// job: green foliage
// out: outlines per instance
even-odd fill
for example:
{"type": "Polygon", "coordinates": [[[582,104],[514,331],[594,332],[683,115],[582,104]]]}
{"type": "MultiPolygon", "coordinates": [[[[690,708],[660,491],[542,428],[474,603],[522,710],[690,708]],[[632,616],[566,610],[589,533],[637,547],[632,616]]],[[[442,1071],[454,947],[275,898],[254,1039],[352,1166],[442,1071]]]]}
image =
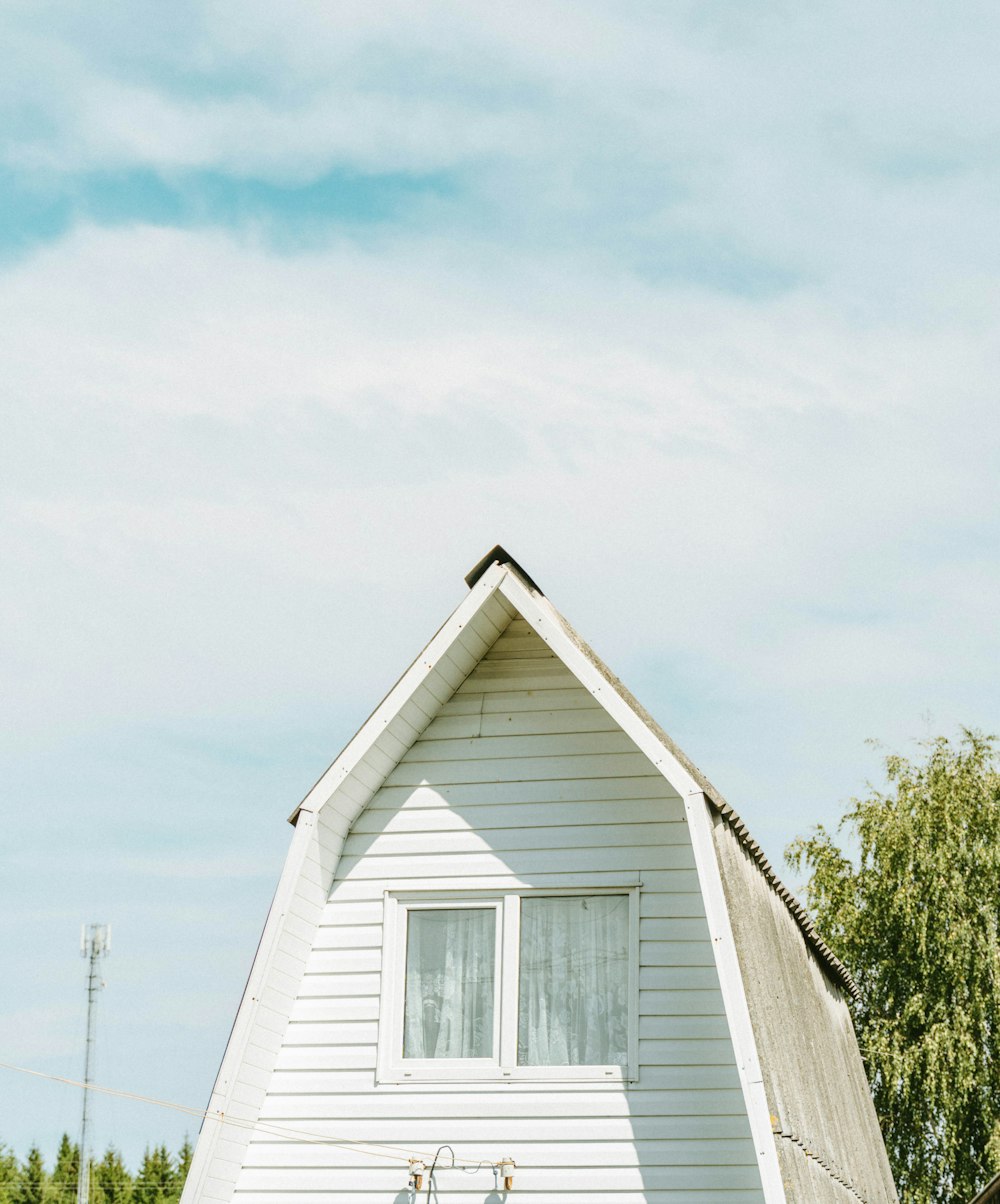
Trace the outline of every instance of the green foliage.
{"type": "Polygon", "coordinates": [[[14,1204],[45,1204],[44,1195],[47,1178],[41,1153],[36,1146],[32,1146],[25,1163],[20,1172],[14,1193],[14,1204]]]}
{"type": "Polygon", "coordinates": [[[139,1173],[135,1180],[132,1199],[134,1204],[169,1204],[178,1197],[174,1192],[176,1180],[173,1164],[166,1147],[161,1145],[152,1149],[147,1148],[139,1173]]]}
{"type": "Polygon", "coordinates": [[[71,1141],[68,1135],[64,1133],[57,1153],[56,1162],[45,1188],[44,1197],[46,1204],[72,1204],[76,1200],[79,1168],[79,1147],[71,1141]]]}
{"type": "Polygon", "coordinates": [[[109,1148],[101,1161],[93,1165],[93,1187],[92,1198],[93,1204],[130,1204],[133,1197],[132,1180],[119,1154],[113,1148],[109,1148]]]}
{"type": "Polygon", "coordinates": [[[177,1156],[177,1164],[175,1176],[178,1198],[188,1175],[193,1157],[193,1148],[188,1137],[186,1135],[177,1156]]]}
{"type": "Polygon", "coordinates": [[[12,1151],[0,1142],[0,1204],[14,1204],[16,1189],[20,1171],[16,1157],[12,1151]]]}
{"type": "MultiPolygon", "coordinates": [[[[174,1162],[164,1145],[146,1151],[140,1171],[134,1182],[117,1151],[110,1146],[100,1162],[91,1162],[91,1204],[178,1204],[193,1155],[191,1143],[186,1137],[174,1162]]],[[[22,1166],[7,1147],[0,1143],[0,1204],[75,1204],[80,1149],[64,1134],[52,1173],[46,1174],[42,1154],[33,1146],[22,1166]]]]}
{"type": "Polygon", "coordinates": [[[938,1204],[969,1199],[1000,1167],[1000,780],[992,738],[967,730],[957,745],[942,737],[926,742],[926,760],[915,763],[894,755],[884,761],[890,789],[853,800],[841,823],[859,850],[856,858],[849,857],[822,827],[790,844],[786,854],[794,869],[808,868],[807,901],[826,940],[853,973],[863,996],[853,1015],[898,1188],[905,1204],[938,1204]]]}

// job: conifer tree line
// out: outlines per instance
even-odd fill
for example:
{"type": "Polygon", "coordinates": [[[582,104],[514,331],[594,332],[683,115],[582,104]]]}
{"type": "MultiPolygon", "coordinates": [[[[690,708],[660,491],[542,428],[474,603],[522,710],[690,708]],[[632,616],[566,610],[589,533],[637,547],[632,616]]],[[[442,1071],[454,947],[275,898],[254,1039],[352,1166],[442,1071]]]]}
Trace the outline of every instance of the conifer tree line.
{"type": "MultiPolygon", "coordinates": [[[[186,1138],[175,1156],[163,1145],[147,1148],[138,1171],[135,1175],[130,1174],[118,1152],[110,1146],[100,1160],[92,1159],[89,1198],[92,1204],[178,1204],[194,1151],[186,1138]]],[[[0,1204],[72,1204],[76,1201],[79,1164],[79,1147],[64,1133],[52,1170],[46,1168],[41,1151],[34,1145],[22,1162],[7,1146],[0,1143],[0,1204]]]]}

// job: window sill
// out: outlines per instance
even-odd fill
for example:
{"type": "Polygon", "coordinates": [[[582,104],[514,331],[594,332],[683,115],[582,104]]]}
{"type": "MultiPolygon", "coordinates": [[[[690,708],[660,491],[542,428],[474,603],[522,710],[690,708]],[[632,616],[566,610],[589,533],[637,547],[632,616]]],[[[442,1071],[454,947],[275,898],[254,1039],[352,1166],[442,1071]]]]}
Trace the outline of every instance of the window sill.
{"type": "Polygon", "coordinates": [[[638,1075],[619,1066],[609,1067],[520,1067],[505,1071],[494,1065],[479,1067],[422,1067],[404,1070],[395,1066],[376,1076],[376,1085],[417,1085],[425,1083],[475,1084],[479,1087],[492,1086],[501,1088],[512,1085],[539,1084],[576,1084],[589,1086],[619,1087],[638,1081],[638,1075]]]}

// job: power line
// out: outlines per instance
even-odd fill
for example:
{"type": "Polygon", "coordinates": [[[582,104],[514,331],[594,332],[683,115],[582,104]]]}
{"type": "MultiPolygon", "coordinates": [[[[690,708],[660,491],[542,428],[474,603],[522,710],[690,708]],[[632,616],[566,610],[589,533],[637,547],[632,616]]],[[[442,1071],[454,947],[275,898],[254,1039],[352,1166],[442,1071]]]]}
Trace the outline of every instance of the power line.
{"type": "MultiPolygon", "coordinates": [[[[221,1110],[201,1109],[120,1089],[102,1086],[11,1064],[0,1061],[0,1069],[8,1070],[110,1096],[166,1108],[200,1119],[210,1119],[219,1123],[310,1144],[325,1144],[353,1150],[369,1155],[408,1163],[412,1158],[430,1162],[434,1156],[429,1152],[423,1152],[382,1143],[365,1142],[358,1139],[339,1138],[265,1121],[253,1121],[227,1115],[221,1110]]],[[[491,1160],[476,1160],[458,1157],[454,1161],[474,1168],[493,1164],[491,1160]]]]}

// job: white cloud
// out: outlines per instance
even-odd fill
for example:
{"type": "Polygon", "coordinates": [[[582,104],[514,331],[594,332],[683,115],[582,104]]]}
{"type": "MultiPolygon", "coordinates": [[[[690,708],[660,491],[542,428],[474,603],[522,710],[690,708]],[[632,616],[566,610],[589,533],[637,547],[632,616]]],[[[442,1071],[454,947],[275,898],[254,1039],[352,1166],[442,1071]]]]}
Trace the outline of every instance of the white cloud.
{"type": "Polygon", "coordinates": [[[888,5],[851,15],[827,10],[722,6],[717,12],[642,4],[537,3],[523,13],[486,4],[314,4],[199,3],[175,6],[167,22],[155,5],[85,14],[66,4],[15,5],[8,11],[10,159],[59,172],[142,166],[169,174],[196,167],[296,184],[340,166],[374,172],[460,170],[476,204],[502,201],[520,229],[550,239],[561,221],[586,218],[586,239],[663,237],[672,231],[772,261],[787,271],[863,273],[867,258],[906,239],[918,264],[942,240],[969,246],[992,229],[992,212],[980,184],[996,178],[997,79],[984,48],[996,34],[996,14],[985,6],[956,21],[932,8],[888,5]],[[957,200],[964,206],[961,227],[948,220],[957,200]]]}
{"type": "MultiPolygon", "coordinates": [[[[509,540],[530,564],[563,563],[568,597],[581,592],[572,565],[598,572],[584,603],[599,613],[605,580],[643,580],[635,624],[615,634],[630,657],[651,639],[719,664],[738,664],[761,687],[805,692],[820,675],[859,685],[877,674],[918,691],[936,676],[948,625],[963,623],[969,680],[978,678],[994,625],[956,577],[987,574],[978,549],[998,449],[984,429],[976,434],[978,465],[964,457],[965,431],[992,409],[994,352],[990,332],[956,322],[934,332],[853,323],[819,294],[801,291],[753,303],[691,288],[657,289],[625,275],[597,275],[589,264],[478,250],[464,260],[449,259],[446,246],[340,244],[306,257],[284,257],[216,233],[81,229],[0,282],[0,318],[11,342],[7,388],[31,412],[13,441],[6,552],[33,565],[20,584],[7,583],[7,658],[21,671],[21,712],[44,722],[57,678],[72,698],[95,698],[81,713],[123,715],[149,704],[170,714],[258,704],[290,686],[321,691],[328,674],[317,647],[336,657],[340,689],[367,691],[371,644],[395,603],[400,570],[410,561],[414,589],[439,589],[494,539],[509,540]],[[368,618],[356,614],[361,589],[378,598],[368,618]],[[360,622],[364,638],[341,642],[336,632],[360,622]]],[[[400,639],[399,656],[414,652],[413,635],[400,639]]]]}

